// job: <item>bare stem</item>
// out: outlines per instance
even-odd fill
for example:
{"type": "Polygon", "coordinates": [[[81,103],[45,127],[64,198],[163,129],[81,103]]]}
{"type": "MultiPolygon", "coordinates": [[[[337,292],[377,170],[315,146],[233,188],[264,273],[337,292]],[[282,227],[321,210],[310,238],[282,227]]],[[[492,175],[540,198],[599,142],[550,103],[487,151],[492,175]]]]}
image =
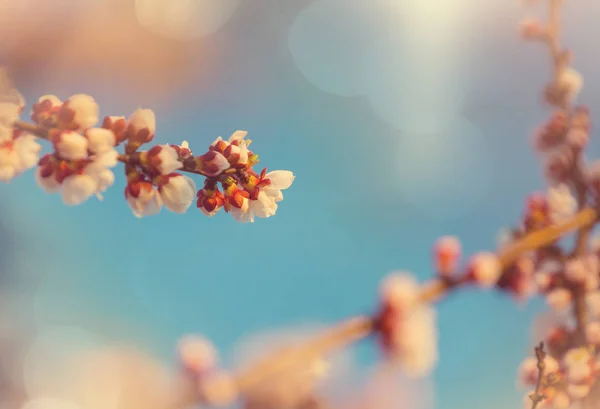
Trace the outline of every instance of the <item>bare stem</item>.
{"type": "Polygon", "coordinates": [[[545,361],[546,353],[544,349],[544,344],[542,341],[535,349],[535,353],[537,361],[538,377],[535,390],[530,396],[530,398],[532,401],[532,409],[536,409],[536,408],[546,397],[541,393],[544,385],[544,379],[546,375],[545,361]]]}

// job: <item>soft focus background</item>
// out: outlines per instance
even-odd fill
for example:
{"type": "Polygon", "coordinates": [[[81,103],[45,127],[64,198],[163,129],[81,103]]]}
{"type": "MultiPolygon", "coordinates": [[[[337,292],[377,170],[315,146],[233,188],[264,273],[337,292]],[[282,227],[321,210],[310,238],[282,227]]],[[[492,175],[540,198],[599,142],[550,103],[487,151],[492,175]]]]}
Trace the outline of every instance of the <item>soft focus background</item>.
{"type": "MultiPolygon", "coordinates": [[[[516,27],[521,18],[536,14],[515,0],[84,0],[0,0],[0,58],[30,102],[49,92],[65,98],[74,93],[89,93],[99,101],[103,115],[127,115],[139,106],[156,110],[158,121],[156,143],[188,141],[199,152],[219,135],[226,137],[236,129],[246,129],[266,167],[293,170],[297,178],[275,218],[240,226],[224,213],[209,220],[193,207],[185,216],[166,213],[142,220],[134,218],[123,199],[124,177],[119,178],[102,203],[95,200],[73,209],[35,187],[32,172],[1,188],[0,283],[12,289],[10,323],[19,325],[8,333],[26,337],[6,365],[7,386],[24,380],[27,393],[41,397],[68,355],[77,350],[119,344],[135,345],[170,366],[174,361],[174,345],[179,337],[192,331],[208,335],[227,356],[233,354],[241,337],[283,326],[332,322],[374,308],[378,280],[392,270],[409,269],[424,280],[431,275],[430,246],[439,235],[454,234],[462,239],[466,253],[494,248],[498,229],[513,224],[520,215],[524,196],[543,185],[538,162],[530,149],[530,133],[544,117],[538,94],[549,74],[549,60],[544,48],[519,41],[516,27]],[[5,277],[21,277],[19,282],[5,281],[5,277]]],[[[394,399],[390,409],[515,408],[523,398],[515,387],[515,369],[531,345],[531,323],[544,307],[535,301],[524,307],[496,293],[465,291],[444,301],[439,308],[441,360],[433,377],[434,402],[416,397],[394,399]]],[[[575,50],[575,65],[587,80],[581,99],[595,111],[600,110],[600,79],[597,74],[600,2],[567,1],[565,42],[575,50]]],[[[354,351],[358,367],[365,371],[377,355],[376,345],[365,343],[354,351]]],[[[600,155],[600,142],[592,139],[590,156],[600,155]]]]}

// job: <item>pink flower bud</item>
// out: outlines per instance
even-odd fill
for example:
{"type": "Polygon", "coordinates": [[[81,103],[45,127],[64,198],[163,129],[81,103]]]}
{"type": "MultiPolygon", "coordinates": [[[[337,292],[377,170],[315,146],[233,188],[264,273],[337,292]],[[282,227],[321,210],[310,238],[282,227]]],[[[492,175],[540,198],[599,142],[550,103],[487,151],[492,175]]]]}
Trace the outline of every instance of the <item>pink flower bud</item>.
{"type": "Polygon", "coordinates": [[[102,128],[107,129],[112,131],[115,137],[115,145],[119,144],[125,141],[127,137],[126,131],[128,126],[127,119],[123,116],[106,116],[103,121],[102,128]]]}
{"type": "Polygon", "coordinates": [[[380,283],[380,298],[383,305],[388,305],[395,310],[401,311],[405,311],[415,304],[418,300],[419,294],[419,285],[411,274],[404,272],[399,272],[388,276],[380,283]]]}
{"type": "Polygon", "coordinates": [[[179,156],[176,150],[172,147],[168,145],[164,145],[160,146],[156,146],[149,150],[147,154],[149,165],[155,169],[162,175],[167,175],[179,169],[183,168],[183,163],[179,161],[179,156]]]}
{"type": "Polygon", "coordinates": [[[31,117],[32,121],[42,126],[49,127],[55,127],[57,118],[56,117],[63,103],[59,98],[54,95],[46,95],[39,98],[37,103],[33,104],[32,108],[31,117]]]}
{"type": "Polygon", "coordinates": [[[216,186],[205,183],[205,187],[197,192],[197,200],[196,204],[202,213],[209,217],[213,216],[224,206],[225,202],[225,197],[221,191],[216,186]]]}
{"type": "Polygon", "coordinates": [[[209,177],[214,177],[219,175],[230,167],[229,162],[224,155],[214,150],[208,152],[203,155],[196,158],[198,164],[201,172],[205,175],[209,177]]]}
{"type": "Polygon", "coordinates": [[[151,141],[154,137],[156,129],[156,118],[154,112],[149,109],[140,109],[135,110],[128,120],[128,132],[130,135],[130,139],[138,142],[142,142],[146,143],[151,141]]]}
{"type": "Polygon", "coordinates": [[[187,141],[183,141],[180,145],[169,145],[174,149],[175,149],[178,155],[180,160],[184,160],[192,156],[192,152],[187,141]]]}
{"type": "Polygon", "coordinates": [[[227,159],[230,165],[234,166],[237,168],[242,168],[246,166],[248,162],[249,156],[249,152],[246,144],[243,143],[238,146],[233,144],[231,144],[224,150],[223,154],[227,159]]]}
{"type": "Polygon", "coordinates": [[[178,345],[178,351],[181,363],[186,370],[195,375],[200,375],[204,374],[216,368],[217,362],[217,352],[214,347],[209,341],[202,337],[196,336],[188,336],[182,339],[181,339],[178,345]]]}
{"type": "Polygon", "coordinates": [[[446,236],[438,239],[434,246],[434,259],[437,273],[443,276],[449,276],[455,273],[457,269],[461,254],[461,246],[460,242],[456,237],[450,236],[446,236]]]}
{"type": "Polygon", "coordinates": [[[469,264],[468,274],[470,279],[483,288],[491,288],[497,283],[502,273],[502,270],[500,262],[496,254],[488,252],[481,252],[472,257],[469,264]]]}
{"type": "Polygon", "coordinates": [[[542,26],[539,21],[533,20],[524,20],[520,26],[520,33],[523,38],[528,40],[535,39],[539,39],[546,35],[546,30],[542,26]]]}

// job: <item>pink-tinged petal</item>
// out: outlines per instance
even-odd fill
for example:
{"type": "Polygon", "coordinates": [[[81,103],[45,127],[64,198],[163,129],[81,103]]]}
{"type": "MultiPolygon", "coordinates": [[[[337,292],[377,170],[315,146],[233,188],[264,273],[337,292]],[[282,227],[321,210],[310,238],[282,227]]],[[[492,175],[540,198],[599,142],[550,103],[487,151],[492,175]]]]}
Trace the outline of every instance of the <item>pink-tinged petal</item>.
{"type": "Polygon", "coordinates": [[[83,174],[84,175],[76,175],[68,176],[63,182],[61,191],[63,202],[68,205],[80,205],[89,199],[97,190],[97,181],[91,176],[83,174]]]}
{"type": "Polygon", "coordinates": [[[268,218],[276,214],[277,208],[278,206],[274,199],[261,190],[258,195],[257,200],[250,200],[250,206],[252,211],[257,217],[262,218],[268,218]]]}
{"type": "Polygon", "coordinates": [[[237,130],[229,137],[228,142],[231,142],[229,143],[243,139],[247,136],[248,132],[247,131],[237,130]]]}
{"type": "Polygon", "coordinates": [[[270,187],[277,189],[282,190],[288,189],[292,184],[295,178],[294,174],[290,171],[284,170],[275,170],[277,171],[272,171],[266,174],[265,178],[271,181],[270,187]]]}

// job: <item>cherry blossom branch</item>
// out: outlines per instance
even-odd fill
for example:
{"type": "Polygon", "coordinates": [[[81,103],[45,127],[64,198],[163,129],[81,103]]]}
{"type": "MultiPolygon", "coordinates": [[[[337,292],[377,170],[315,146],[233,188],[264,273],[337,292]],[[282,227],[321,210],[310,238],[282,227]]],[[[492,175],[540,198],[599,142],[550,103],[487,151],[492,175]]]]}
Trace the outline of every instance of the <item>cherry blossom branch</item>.
{"type": "MultiPolygon", "coordinates": [[[[36,136],[42,139],[49,140],[49,129],[37,125],[22,121],[15,121],[13,124],[15,128],[36,136]]],[[[135,166],[140,166],[141,161],[139,151],[131,154],[118,154],[117,159],[120,162],[126,165],[135,166]]],[[[197,169],[195,166],[187,164],[183,161],[183,167],[177,170],[180,172],[184,172],[209,177],[212,175],[201,169],[197,169]]],[[[237,170],[234,168],[228,168],[221,173],[221,175],[228,175],[235,174],[237,170]]]]}
{"type": "Polygon", "coordinates": [[[18,91],[4,85],[0,91],[0,180],[7,182],[30,168],[36,168],[36,182],[48,193],[60,192],[65,203],[69,205],[80,205],[94,195],[101,199],[101,194],[114,183],[114,175],[111,169],[119,162],[123,163],[127,182],[125,197],[135,216],[140,217],[156,214],[164,207],[176,213],[185,213],[194,201],[201,212],[210,218],[222,209],[240,222],[252,222],[256,219],[274,216],[283,197],[282,191],[290,187],[295,178],[291,171],[255,172],[252,168],[260,162],[258,155],[249,150],[250,140],[245,139],[247,131],[235,131],[228,140],[217,138],[202,155],[194,155],[185,140],[181,145],[155,145],[146,150],[140,150],[154,139],[156,124],[154,113],[147,109],[138,109],[129,118],[112,116],[105,117],[100,127],[96,127],[99,109],[94,99],[88,95],[77,94],[64,101],[52,95],[43,96],[32,106],[31,123],[18,119],[26,104],[18,91]],[[48,140],[54,151],[39,158],[41,148],[36,139],[48,140]],[[194,180],[182,173],[203,176],[205,180],[202,189],[197,189],[194,180]],[[124,144],[124,153],[119,153],[115,148],[124,144]]]}
{"type": "MultiPolygon", "coordinates": [[[[389,289],[398,283],[384,284],[382,307],[374,316],[367,315],[354,317],[340,323],[301,344],[273,352],[249,367],[228,378],[230,389],[243,396],[271,379],[282,376],[287,372],[297,370],[305,364],[370,336],[377,335],[381,338],[385,349],[393,353],[393,347],[388,345],[395,329],[397,318],[392,316],[397,312],[397,295],[392,294],[396,289],[389,289]]],[[[522,254],[544,247],[570,232],[596,222],[599,217],[594,209],[585,209],[568,220],[530,233],[499,251],[497,255],[490,253],[481,253],[472,258],[465,268],[465,272],[457,280],[447,277],[437,278],[417,288],[414,297],[414,302],[423,305],[436,302],[452,291],[471,284],[478,284],[484,287],[491,287],[499,279],[503,269],[510,266],[522,254]]],[[[198,399],[198,395],[188,394],[188,399],[198,399]]],[[[183,401],[182,406],[193,403],[192,401],[183,401]]],[[[437,265],[443,269],[444,265],[437,265]]]]}

